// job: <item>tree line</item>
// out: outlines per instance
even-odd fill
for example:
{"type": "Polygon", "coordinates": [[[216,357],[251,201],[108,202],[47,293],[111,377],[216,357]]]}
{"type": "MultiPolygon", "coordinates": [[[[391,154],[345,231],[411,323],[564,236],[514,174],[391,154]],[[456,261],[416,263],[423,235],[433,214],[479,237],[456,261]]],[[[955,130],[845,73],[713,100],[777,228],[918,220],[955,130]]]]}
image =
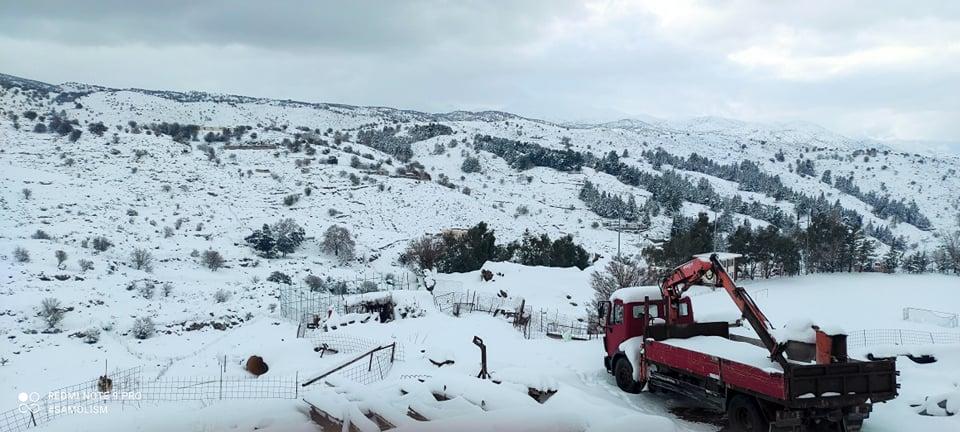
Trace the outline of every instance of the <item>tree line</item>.
{"type": "Polygon", "coordinates": [[[906,254],[907,242],[903,236],[894,237],[883,254],[859,219],[845,218],[843,212],[835,208],[828,211],[814,213],[806,227],[784,230],[773,225],[754,227],[746,220],[729,234],[719,230],[719,221],[711,221],[705,212],[694,218],[675,216],[672,223],[669,238],[660,244],[645,248],[642,253],[648,264],[662,272],[670,269],[688,260],[692,255],[718,250],[723,250],[743,255],[737,262],[736,272],[746,278],[797,275],[801,273],[862,272],[884,272],[891,273],[901,271],[921,273],[933,270],[948,273],[960,274],[960,230],[941,235],[941,242],[933,253],[922,251],[906,254]]]}
{"type": "Polygon", "coordinates": [[[569,235],[562,236],[554,240],[546,234],[536,234],[526,231],[521,239],[513,241],[504,245],[498,244],[495,232],[483,221],[464,231],[448,231],[440,235],[427,235],[411,241],[400,257],[400,263],[422,270],[436,270],[443,273],[468,272],[478,270],[488,261],[512,261],[523,265],[557,267],[576,267],[582,270],[590,265],[590,254],[569,235]]]}

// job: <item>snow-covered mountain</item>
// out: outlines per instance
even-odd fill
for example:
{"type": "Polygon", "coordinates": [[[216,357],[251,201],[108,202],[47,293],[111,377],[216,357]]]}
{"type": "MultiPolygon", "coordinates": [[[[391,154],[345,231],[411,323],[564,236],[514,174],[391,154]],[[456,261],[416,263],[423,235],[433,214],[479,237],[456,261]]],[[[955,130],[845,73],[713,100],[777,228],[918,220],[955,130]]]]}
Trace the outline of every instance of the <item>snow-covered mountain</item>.
{"type": "MultiPolygon", "coordinates": [[[[271,170],[280,180],[255,179],[259,187],[216,185],[235,204],[234,196],[251,201],[248,205],[274,205],[284,194],[301,193],[304,185],[323,185],[353,198],[318,199],[308,197],[292,208],[273,213],[296,216],[311,206],[342,207],[336,220],[370,228],[359,235],[371,236],[369,248],[398,245],[411,236],[484,220],[511,238],[528,229],[556,234],[570,233],[600,253],[615,251],[615,233],[590,227],[598,218],[577,198],[578,186],[587,179],[618,195],[633,194],[641,205],[650,192],[618,182],[614,177],[586,168],[581,173],[565,173],[542,167],[520,172],[491,153],[468,148],[477,133],[532,143],[548,149],[568,149],[600,157],[611,151],[629,153],[624,162],[656,175],[671,167],[656,167],[639,153],[659,148],[681,157],[694,153],[727,165],[752,160],[765,173],[778,176],[786,187],[814,198],[820,195],[862,215],[865,223],[889,228],[922,248],[941,230],[956,224],[959,182],[955,174],[960,163],[955,156],[932,156],[892,151],[879,143],[849,139],[814,125],[798,123],[766,125],[709,117],[670,122],[629,120],[600,124],[562,125],[501,112],[454,112],[437,114],[389,108],[299,102],[193,92],[186,93],[132,89],[112,89],[75,83],[57,86],[2,74],[3,139],[8,153],[21,144],[51,154],[56,151],[74,164],[54,170],[60,174],[98,170],[97,181],[120,182],[146,193],[150,183],[165,182],[177,186],[176,179],[192,176],[206,185],[169,199],[182,202],[189,196],[203,196],[213,181],[252,169],[271,170]],[[130,121],[145,126],[164,122],[197,125],[205,131],[249,125],[250,131],[234,145],[252,141],[278,144],[305,130],[327,132],[318,137],[331,142],[334,131],[355,135],[362,127],[438,123],[451,127],[451,133],[412,142],[413,160],[422,163],[435,181],[443,173],[455,187],[374,175],[355,187],[340,172],[363,174],[349,167],[349,155],[342,147],[384,161],[392,155],[350,141],[329,147],[330,155],[341,156],[336,167],[327,165],[302,169],[293,163],[303,155],[244,150],[218,152],[222,165],[207,163],[199,152],[178,153],[186,147],[167,137],[131,133],[130,121]],[[889,218],[861,197],[845,193],[820,179],[828,169],[834,178],[848,175],[863,194],[871,192],[896,200],[913,201],[931,225],[918,227],[889,218]],[[36,121],[22,117],[31,110],[39,114],[61,113],[86,132],[74,144],[64,136],[32,133],[36,121]],[[466,174],[459,169],[464,157],[476,154],[484,170],[480,173],[466,174]],[[101,139],[86,131],[86,124],[100,121],[110,129],[101,139]],[[156,178],[128,174],[127,170],[141,164],[157,171],[156,178]],[[467,144],[433,155],[435,147],[453,140],[467,144]],[[136,149],[151,151],[151,155],[134,163],[129,155],[136,149]],[[813,160],[813,172],[797,173],[798,162],[813,160]],[[521,205],[529,210],[529,215],[515,215],[521,205]],[[391,193],[379,193],[380,185],[391,193]],[[411,208],[410,212],[389,207],[411,208]]],[[[682,170],[694,183],[704,177],[722,198],[734,195],[782,208],[787,214],[797,214],[794,205],[760,193],[744,191],[740,184],[707,173],[682,170]]],[[[19,168],[49,172],[56,159],[33,160],[22,154],[7,157],[19,168]]],[[[647,238],[660,236],[670,220],[659,216],[647,238]]],[[[684,210],[689,214],[704,209],[703,204],[687,203],[684,210]]],[[[644,246],[643,236],[628,242],[627,248],[644,246]]],[[[249,227],[249,222],[234,221],[236,225],[249,227]]],[[[330,216],[312,215],[316,221],[330,216]]]]}
{"type": "MultiPolygon", "coordinates": [[[[628,120],[599,124],[560,124],[496,111],[431,113],[388,108],[276,100],[206,93],[107,88],[74,83],[55,85],[0,74],[0,337],[0,392],[53,389],[102,372],[105,357],[114,367],[152,367],[160,377],[218,373],[230,363],[228,373],[239,373],[243,355],[271,353],[271,373],[317,372],[335,364],[330,358],[318,360],[307,340],[292,338],[297,326],[282,322],[276,307],[282,284],[264,281],[275,272],[283,272],[299,287],[308,275],[344,280],[391,274],[403,282],[406,271],[397,259],[411,239],[485,221],[503,243],[518,239],[526,232],[571,236],[589,251],[608,258],[619,250],[631,255],[668,234],[672,218],[662,212],[651,217],[649,227],[619,234],[579,198],[586,180],[602,191],[633,198],[640,207],[662,191],[629,184],[592,163],[569,171],[542,165],[575,155],[600,161],[614,151],[621,163],[655,179],[672,172],[710,191],[680,205],[684,215],[710,210],[716,199],[757,203],[753,211],[732,216],[762,226],[770,208],[796,218],[798,202],[820,197],[860,216],[866,224],[908,238],[908,249],[927,250],[936,246],[939,232],[957,226],[960,158],[896,152],[876,143],[850,139],[809,124],[762,125],[726,119],[700,118],[686,121],[628,120]],[[271,260],[257,256],[244,240],[254,229],[289,217],[304,227],[307,238],[298,251],[271,260]],[[347,226],[355,239],[357,259],[345,262],[323,251],[320,238],[331,225],[347,226]],[[754,183],[777,179],[791,194],[772,196],[756,184],[744,185],[723,168],[756,165],[754,183]],[[43,334],[42,298],[58,298],[64,312],[59,334],[43,334]],[[863,201],[871,196],[917,205],[910,216],[863,201]],[[154,320],[157,334],[147,342],[134,337],[133,328],[143,316],[154,320]],[[201,264],[203,251],[218,251],[226,261],[215,271],[201,264]],[[153,265],[134,269],[130,253],[138,248],[152,254],[153,265]],[[696,153],[714,164],[662,163],[668,157],[685,157],[696,153]],[[113,245],[95,252],[94,238],[106,238],[113,245]],[[477,134],[504,145],[476,146],[477,134]],[[480,170],[464,169],[465,159],[478,159],[480,170]],[[100,339],[85,345],[92,328],[100,339]],[[839,190],[836,178],[850,179],[839,190]]],[[[567,401],[596,400],[616,408],[616,416],[637,409],[637,404],[613,393],[596,345],[530,343],[496,317],[455,318],[440,314],[423,291],[396,296],[413,308],[424,306],[428,318],[401,320],[381,327],[356,325],[349,329],[366,337],[390,337],[432,356],[454,346],[459,368],[474,375],[469,335],[481,335],[497,347],[490,364],[533,369],[528,359],[543,358],[559,366],[534,371],[562,379],[567,401]]],[[[481,284],[478,272],[437,276],[451,285],[521,295],[538,307],[573,315],[590,302],[589,269],[530,268],[504,262],[493,266],[498,283],[481,284]]],[[[826,292],[838,285],[862,285],[847,298],[867,298],[880,281],[846,274],[843,278],[811,276],[796,290],[771,290],[769,305],[786,319],[814,286],[826,292]]],[[[883,326],[899,317],[902,304],[891,294],[876,297],[868,315],[839,313],[817,317],[843,326],[883,326]]],[[[954,277],[900,275],[902,279],[882,279],[887,285],[950,287],[954,277]]],[[[728,313],[723,293],[703,293],[703,315],[728,313]]],[[[927,296],[912,306],[938,308],[936,296],[927,296]]],[[[587,409],[589,422],[609,417],[603,409],[587,409]]],[[[889,418],[908,408],[905,402],[881,413],[889,418]]],[[[715,430],[712,426],[682,422],[685,430],[715,430]]],[[[908,387],[909,391],[923,396],[937,385],[908,387]]],[[[259,422],[266,408],[245,407],[259,422]]],[[[649,413],[672,417],[661,405],[649,413]]],[[[411,359],[408,373],[424,373],[411,359]]],[[[802,313],[821,307],[811,299],[802,313]]],[[[291,408],[283,416],[300,418],[291,408]]]]}

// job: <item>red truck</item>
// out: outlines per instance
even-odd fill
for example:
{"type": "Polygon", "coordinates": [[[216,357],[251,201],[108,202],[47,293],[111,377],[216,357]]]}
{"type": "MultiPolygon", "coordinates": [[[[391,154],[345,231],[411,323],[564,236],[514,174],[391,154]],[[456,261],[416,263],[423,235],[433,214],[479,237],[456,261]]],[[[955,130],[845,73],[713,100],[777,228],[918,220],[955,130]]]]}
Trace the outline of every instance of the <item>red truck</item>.
{"type": "Polygon", "coordinates": [[[736,286],[714,254],[708,259],[696,258],[674,269],[658,286],[625,288],[615,291],[599,310],[604,329],[605,365],[623,391],[637,394],[645,387],[652,392],[671,392],[695,399],[710,408],[726,413],[730,429],[738,431],[802,431],[826,429],[858,432],[874,404],[897,397],[897,373],[894,359],[863,361],[847,357],[845,334],[831,334],[814,326],[799,336],[783,335],[784,341],[775,340],[773,327],[744,289],[736,286]],[[682,295],[691,286],[699,283],[704,279],[710,279],[727,292],[760,339],[731,335],[728,322],[696,322],[690,297],[682,295]]]}

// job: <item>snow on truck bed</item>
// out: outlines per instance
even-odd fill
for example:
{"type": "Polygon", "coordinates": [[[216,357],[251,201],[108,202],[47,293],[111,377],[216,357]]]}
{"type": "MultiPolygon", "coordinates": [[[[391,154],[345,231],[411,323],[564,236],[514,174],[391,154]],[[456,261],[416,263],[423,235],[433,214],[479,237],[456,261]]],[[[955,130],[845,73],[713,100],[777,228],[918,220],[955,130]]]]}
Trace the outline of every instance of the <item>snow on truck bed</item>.
{"type": "Polygon", "coordinates": [[[718,336],[696,336],[685,339],[669,339],[658,342],[671,346],[698,352],[744,364],[752,366],[770,373],[783,373],[782,367],[778,364],[769,359],[769,354],[766,349],[748,343],[735,341],[718,336]]]}

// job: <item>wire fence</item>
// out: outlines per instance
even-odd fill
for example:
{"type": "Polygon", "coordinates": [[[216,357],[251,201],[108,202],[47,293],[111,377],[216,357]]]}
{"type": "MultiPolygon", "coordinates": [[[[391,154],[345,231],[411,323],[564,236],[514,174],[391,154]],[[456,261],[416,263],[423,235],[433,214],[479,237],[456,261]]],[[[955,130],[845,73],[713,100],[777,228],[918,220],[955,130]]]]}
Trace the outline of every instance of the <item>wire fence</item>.
{"type": "Polygon", "coordinates": [[[525,338],[530,339],[549,337],[554,338],[591,339],[597,336],[587,316],[573,316],[562,314],[556,309],[537,309],[521,300],[511,299],[506,296],[475,292],[477,291],[445,290],[439,292],[435,290],[434,295],[435,306],[441,311],[456,316],[464,313],[483,312],[502,317],[512,322],[517,329],[522,332],[525,338]]]}
{"type": "Polygon", "coordinates": [[[909,307],[903,308],[903,320],[927,324],[931,324],[943,327],[952,328],[958,327],[958,314],[949,312],[938,311],[926,309],[909,307]]]}
{"type": "Polygon", "coordinates": [[[280,288],[279,308],[281,316],[291,321],[299,323],[308,322],[315,315],[323,316],[330,310],[340,313],[346,312],[348,308],[344,301],[346,295],[395,290],[416,290],[421,288],[422,282],[417,276],[411,273],[401,273],[401,275],[376,273],[372,275],[362,275],[355,278],[324,282],[320,287],[312,288],[303,283],[296,285],[286,285],[280,288]]]}
{"type": "Polygon", "coordinates": [[[394,362],[398,360],[398,347],[396,343],[374,347],[366,352],[319,375],[304,382],[302,386],[308,386],[327,379],[332,376],[342,377],[359,384],[366,385],[382,380],[392,369],[394,362]]]}
{"type": "Polygon", "coordinates": [[[322,332],[316,331],[310,338],[314,345],[314,350],[320,353],[322,358],[325,355],[341,353],[353,353],[367,351],[376,347],[390,345],[394,345],[394,359],[399,361],[405,360],[404,350],[401,344],[394,342],[388,344],[376,341],[372,339],[340,334],[336,332],[322,332]]]}
{"type": "Polygon", "coordinates": [[[931,332],[915,330],[899,329],[870,329],[851,332],[847,335],[847,343],[848,347],[868,347],[888,345],[930,345],[953,344],[960,344],[960,333],[938,332],[931,332]]]}
{"type": "Polygon", "coordinates": [[[223,375],[208,377],[146,379],[142,367],[115,371],[95,379],[53,390],[43,394],[35,392],[23,394],[20,399],[21,403],[17,408],[0,413],[0,432],[19,432],[38,427],[62,417],[81,414],[107,414],[113,406],[139,406],[144,402],[181,401],[211,401],[233,399],[296,399],[299,395],[299,375],[284,377],[227,376],[223,375]]]}

